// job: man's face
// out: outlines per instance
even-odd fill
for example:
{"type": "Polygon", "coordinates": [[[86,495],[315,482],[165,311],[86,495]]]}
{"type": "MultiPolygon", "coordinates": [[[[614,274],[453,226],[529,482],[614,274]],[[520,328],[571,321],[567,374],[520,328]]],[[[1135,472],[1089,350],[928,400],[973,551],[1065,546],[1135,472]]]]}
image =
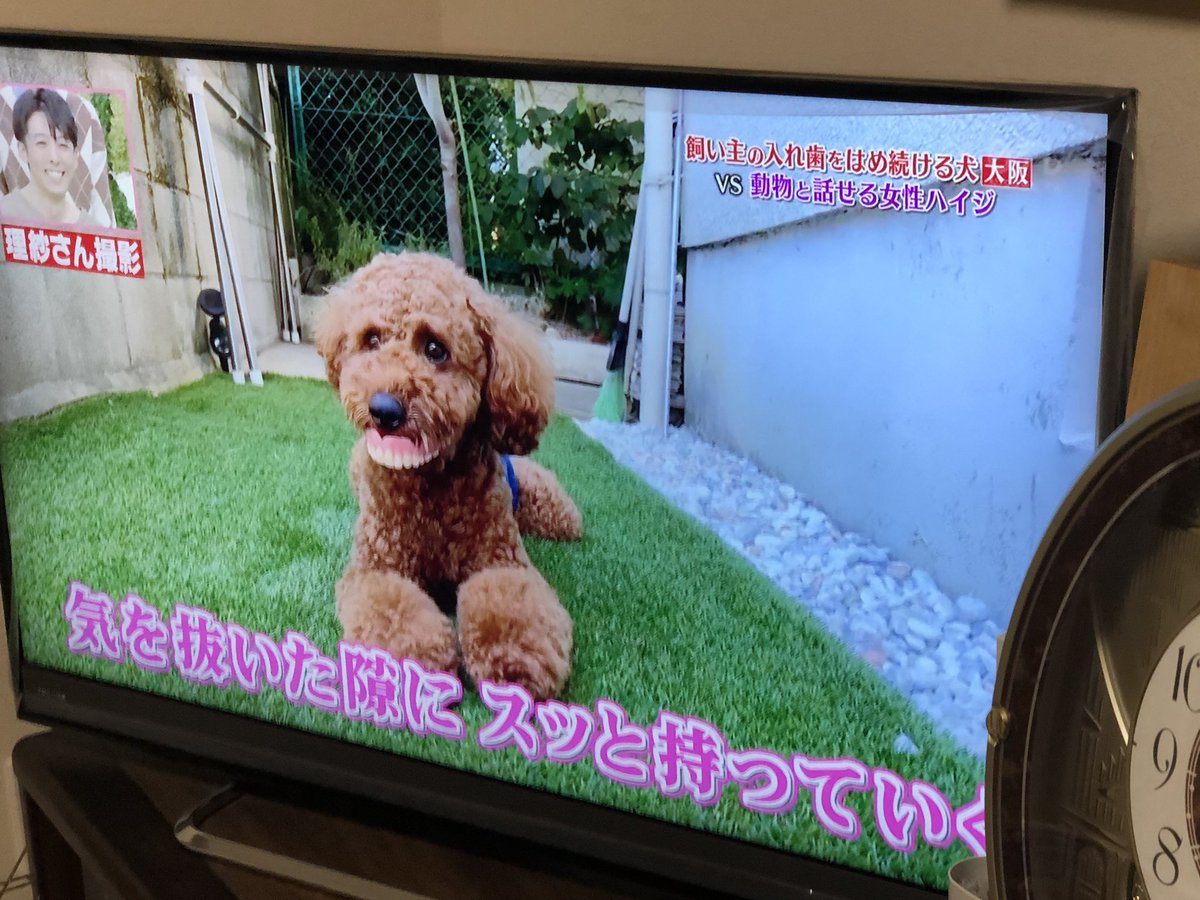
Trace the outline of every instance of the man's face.
{"type": "Polygon", "coordinates": [[[79,152],[65,135],[52,133],[47,116],[39,110],[29,117],[25,139],[22,146],[24,159],[28,166],[31,179],[37,188],[51,196],[61,197],[66,194],[78,160],[79,152]]]}

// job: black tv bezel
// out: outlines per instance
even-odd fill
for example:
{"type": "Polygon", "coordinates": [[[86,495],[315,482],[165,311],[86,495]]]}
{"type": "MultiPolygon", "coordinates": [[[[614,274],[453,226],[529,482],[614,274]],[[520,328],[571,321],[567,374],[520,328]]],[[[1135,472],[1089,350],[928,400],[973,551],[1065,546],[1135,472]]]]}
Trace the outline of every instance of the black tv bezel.
{"type": "MultiPolygon", "coordinates": [[[[246,780],[280,792],[296,782],[379,800],[679,882],[739,896],[788,897],[826,896],[860,900],[886,895],[897,900],[929,900],[945,893],[888,877],[646,817],[331,738],[29,664],[23,660],[2,476],[0,471],[0,579],[18,716],[37,724],[79,727],[136,741],[176,755],[219,763],[246,780]]],[[[1060,109],[1104,113],[1109,121],[1104,258],[1104,289],[1097,445],[1123,421],[1140,305],[1133,295],[1130,275],[1133,137],[1137,95],[1135,89],[813,76],[769,72],[459,55],[435,55],[162,38],[0,31],[0,49],[20,48],[412,72],[802,96],[1030,109],[1060,109]]]]}

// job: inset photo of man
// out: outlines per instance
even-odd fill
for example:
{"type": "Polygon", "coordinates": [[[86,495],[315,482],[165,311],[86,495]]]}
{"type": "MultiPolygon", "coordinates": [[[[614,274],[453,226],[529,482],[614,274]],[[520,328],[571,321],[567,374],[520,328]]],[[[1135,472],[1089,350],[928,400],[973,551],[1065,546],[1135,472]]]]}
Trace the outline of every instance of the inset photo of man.
{"type": "Polygon", "coordinates": [[[123,97],[104,93],[81,94],[64,88],[0,85],[0,224],[35,224],[79,232],[137,229],[125,131],[123,97]]]}

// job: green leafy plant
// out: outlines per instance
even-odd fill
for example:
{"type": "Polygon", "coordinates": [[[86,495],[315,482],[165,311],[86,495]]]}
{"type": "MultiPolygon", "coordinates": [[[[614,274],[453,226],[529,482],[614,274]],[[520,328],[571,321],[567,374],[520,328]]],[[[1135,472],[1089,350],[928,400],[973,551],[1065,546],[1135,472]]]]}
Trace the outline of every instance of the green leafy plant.
{"type": "Polygon", "coordinates": [[[117,228],[132,230],[137,229],[137,219],[117,181],[116,174],[130,172],[127,140],[124,130],[124,118],[120,98],[110,94],[96,93],[89,98],[96,112],[105,135],[109,188],[117,228]]]}
{"type": "Polygon", "coordinates": [[[470,172],[475,192],[475,208],[479,213],[480,235],[471,216],[463,215],[468,237],[465,243],[467,270],[481,277],[484,266],[480,256],[480,243],[482,239],[489,276],[505,282],[520,282],[520,265],[498,254],[492,223],[503,217],[496,209],[505,184],[514,171],[515,152],[511,135],[514,111],[514,83],[510,80],[479,78],[459,78],[454,80],[461,106],[455,112],[455,130],[461,142],[460,150],[466,157],[465,163],[460,162],[460,192],[464,213],[470,208],[470,199],[466,193],[466,169],[470,172]]]}
{"type": "Polygon", "coordinates": [[[538,162],[523,172],[513,172],[496,181],[490,202],[481,203],[481,225],[496,254],[518,262],[518,276],[526,287],[541,291],[550,315],[607,338],[615,327],[631,241],[642,165],[642,124],[613,118],[604,104],[589,101],[581,90],[561,111],[535,106],[507,121],[505,149],[511,154],[526,144],[541,154],[538,162]]]}
{"type": "Polygon", "coordinates": [[[420,231],[406,233],[402,246],[406,251],[423,252],[449,257],[450,253],[448,241],[444,239],[435,240],[430,238],[420,231]]]}
{"type": "Polygon", "coordinates": [[[337,220],[333,247],[317,256],[317,266],[335,280],[344,277],[366,264],[385,248],[381,232],[372,226],[363,222],[348,220],[344,214],[337,220]]]}
{"type": "Polygon", "coordinates": [[[110,173],[108,178],[110,191],[116,223],[116,227],[128,230],[137,230],[137,219],[115,177],[110,173]]]}
{"type": "Polygon", "coordinates": [[[307,272],[302,280],[310,285],[316,281],[336,282],[367,263],[385,247],[381,231],[373,225],[349,218],[342,206],[334,196],[307,176],[296,178],[297,192],[293,215],[294,226],[301,253],[310,256],[315,272],[307,272]]]}

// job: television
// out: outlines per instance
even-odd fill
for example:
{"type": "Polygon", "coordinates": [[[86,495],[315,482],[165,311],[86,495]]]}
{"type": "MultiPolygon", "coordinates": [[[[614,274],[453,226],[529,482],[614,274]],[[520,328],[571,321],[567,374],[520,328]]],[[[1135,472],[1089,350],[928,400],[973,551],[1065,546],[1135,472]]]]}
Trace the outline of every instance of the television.
{"type": "Polygon", "coordinates": [[[0,574],[20,716],[142,740],[256,773],[370,797],[692,885],[745,896],[928,897],[944,894],[950,865],[985,851],[984,762],[998,641],[1045,526],[1098,445],[1121,421],[1138,313],[1128,274],[1134,92],[1122,89],[877,81],[509,59],[433,57],[11,34],[0,35],[0,574]]]}

